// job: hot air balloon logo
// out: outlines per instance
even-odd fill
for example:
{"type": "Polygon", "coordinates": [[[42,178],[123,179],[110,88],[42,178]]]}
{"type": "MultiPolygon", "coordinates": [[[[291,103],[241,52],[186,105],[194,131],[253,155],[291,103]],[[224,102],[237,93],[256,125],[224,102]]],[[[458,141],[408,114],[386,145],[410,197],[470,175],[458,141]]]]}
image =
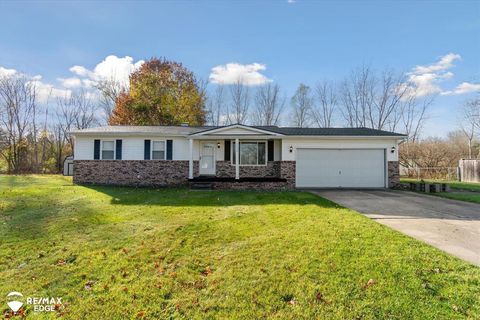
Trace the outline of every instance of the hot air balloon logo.
{"type": "Polygon", "coordinates": [[[23,296],[21,293],[17,292],[13,291],[15,292],[10,292],[7,296],[7,304],[11,309],[12,311],[16,313],[22,306],[24,304],[23,301],[23,296]]]}

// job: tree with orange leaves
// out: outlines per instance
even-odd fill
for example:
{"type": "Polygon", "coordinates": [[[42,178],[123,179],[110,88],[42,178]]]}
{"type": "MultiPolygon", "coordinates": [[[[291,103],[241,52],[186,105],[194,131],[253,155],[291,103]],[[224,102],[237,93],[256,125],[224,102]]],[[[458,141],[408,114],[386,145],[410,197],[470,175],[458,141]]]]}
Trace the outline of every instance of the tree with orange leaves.
{"type": "Polygon", "coordinates": [[[152,58],[144,63],[139,69],[130,75],[129,89],[119,95],[109,121],[110,125],[178,125],[182,123],[187,123],[192,126],[204,125],[206,115],[204,90],[192,72],[187,69],[180,63],[164,59],[152,58]]]}

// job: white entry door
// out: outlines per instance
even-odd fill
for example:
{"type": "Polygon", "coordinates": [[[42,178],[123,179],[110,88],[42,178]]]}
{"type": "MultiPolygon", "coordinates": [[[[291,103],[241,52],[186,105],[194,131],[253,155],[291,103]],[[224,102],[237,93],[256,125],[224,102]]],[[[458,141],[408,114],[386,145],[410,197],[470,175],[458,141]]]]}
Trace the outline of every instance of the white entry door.
{"type": "Polygon", "coordinates": [[[384,149],[297,149],[296,176],[296,186],[306,188],[385,188],[385,153],[384,149]]]}
{"type": "Polygon", "coordinates": [[[201,142],[200,159],[200,175],[215,175],[215,143],[209,142],[201,142]]]}

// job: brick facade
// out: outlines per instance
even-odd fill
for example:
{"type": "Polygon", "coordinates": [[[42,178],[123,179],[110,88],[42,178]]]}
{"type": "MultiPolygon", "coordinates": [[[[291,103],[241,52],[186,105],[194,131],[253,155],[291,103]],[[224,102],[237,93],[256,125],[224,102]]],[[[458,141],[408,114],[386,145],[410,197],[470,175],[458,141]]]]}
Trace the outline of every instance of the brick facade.
{"type": "MultiPolygon", "coordinates": [[[[74,160],[74,169],[73,182],[77,184],[121,185],[122,186],[184,186],[188,185],[188,179],[189,161],[150,160],[74,160]]],[[[194,161],[194,172],[198,175],[198,161],[194,161]]]]}
{"type": "MultiPolygon", "coordinates": [[[[73,181],[77,184],[119,185],[124,186],[188,186],[188,171],[189,161],[147,160],[75,160],[73,181]]],[[[245,182],[223,181],[215,182],[215,189],[232,189],[277,190],[295,189],[296,161],[272,161],[266,166],[240,166],[240,177],[265,177],[286,179],[286,181],[245,182]]],[[[388,161],[388,176],[389,188],[394,188],[400,183],[399,166],[398,161],[388,161]]],[[[218,177],[235,177],[235,167],[228,162],[219,161],[216,168],[218,177]]],[[[194,160],[194,177],[199,175],[199,162],[194,160]]]]}
{"type": "MultiPolygon", "coordinates": [[[[245,177],[280,177],[280,161],[270,161],[264,166],[240,166],[240,178],[245,177]]],[[[235,166],[229,161],[216,161],[216,177],[235,177],[235,166]]]]}
{"type": "Polygon", "coordinates": [[[274,191],[291,190],[292,188],[288,182],[283,181],[281,182],[214,182],[214,189],[223,190],[255,190],[274,191]]]}
{"type": "Polygon", "coordinates": [[[400,183],[399,161],[388,161],[388,180],[389,188],[393,188],[397,187],[400,183]]]}
{"type": "MultiPolygon", "coordinates": [[[[132,186],[189,186],[188,177],[189,161],[147,160],[74,160],[74,169],[73,182],[77,184],[86,184],[132,186]]],[[[215,182],[215,188],[222,189],[238,189],[274,190],[291,189],[295,187],[295,175],[294,162],[271,161],[265,166],[240,166],[240,178],[253,177],[284,178],[288,181],[248,182],[226,182],[228,181],[215,182]],[[293,162],[293,177],[291,170],[293,162]],[[282,174],[281,170],[287,170],[282,174]]],[[[216,164],[217,177],[235,177],[235,167],[228,162],[219,160],[216,164]]],[[[199,176],[199,162],[194,160],[194,177],[199,176]]]]}
{"type": "Polygon", "coordinates": [[[288,188],[293,189],[295,188],[296,182],[296,162],[294,161],[281,161],[280,164],[280,178],[286,179],[288,188]]]}

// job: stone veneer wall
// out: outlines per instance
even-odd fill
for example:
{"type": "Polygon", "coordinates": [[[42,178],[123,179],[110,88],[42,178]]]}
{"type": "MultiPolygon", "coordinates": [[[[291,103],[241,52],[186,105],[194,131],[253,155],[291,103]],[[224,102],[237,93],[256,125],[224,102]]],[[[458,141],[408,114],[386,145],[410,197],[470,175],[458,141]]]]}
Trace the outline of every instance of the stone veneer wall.
{"type": "MultiPolygon", "coordinates": [[[[121,185],[122,186],[177,186],[188,185],[188,177],[189,161],[163,160],[74,160],[74,167],[73,182],[77,184],[121,185]]],[[[194,161],[194,173],[198,175],[198,161],[194,161]]]]}
{"type": "Polygon", "coordinates": [[[397,187],[400,183],[399,161],[388,161],[388,180],[389,188],[393,188],[397,187]]]}
{"type": "Polygon", "coordinates": [[[223,190],[259,190],[272,191],[291,190],[292,188],[289,183],[284,181],[268,182],[232,182],[228,181],[228,182],[221,181],[219,182],[214,182],[213,185],[214,189],[223,190]]]}
{"type": "MultiPolygon", "coordinates": [[[[268,161],[266,166],[240,166],[240,178],[249,177],[280,177],[280,161],[268,161]]],[[[235,177],[235,166],[229,161],[216,161],[216,177],[235,177]]]]}
{"type": "MultiPolygon", "coordinates": [[[[188,173],[189,161],[167,160],[74,160],[74,167],[73,182],[77,184],[115,185],[126,186],[184,186],[188,185],[188,173]]],[[[215,189],[238,189],[273,190],[280,190],[293,189],[295,186],[295,161],[272,161],[265,166],[253,167],[255,166],[240,167],[240,171],[241,177],[276,177],[285,179],[288,181],[276,182],[215,182],[215,189]]],[[[219,161],[217,164],[217,177],[235,177],[235,167],[231,166],[229,162],[219,161]]],[[[199,162],[194,160],[194,176],[199,176],[199,162]]]]}
{"type": "Polygon", "coordinates": [[[287,181],[287,185],[289,189],[294,189],[296,185],[296,162],[294,161],[281,161],[280,164],[280,178],[286,179],[287,181]]]}

